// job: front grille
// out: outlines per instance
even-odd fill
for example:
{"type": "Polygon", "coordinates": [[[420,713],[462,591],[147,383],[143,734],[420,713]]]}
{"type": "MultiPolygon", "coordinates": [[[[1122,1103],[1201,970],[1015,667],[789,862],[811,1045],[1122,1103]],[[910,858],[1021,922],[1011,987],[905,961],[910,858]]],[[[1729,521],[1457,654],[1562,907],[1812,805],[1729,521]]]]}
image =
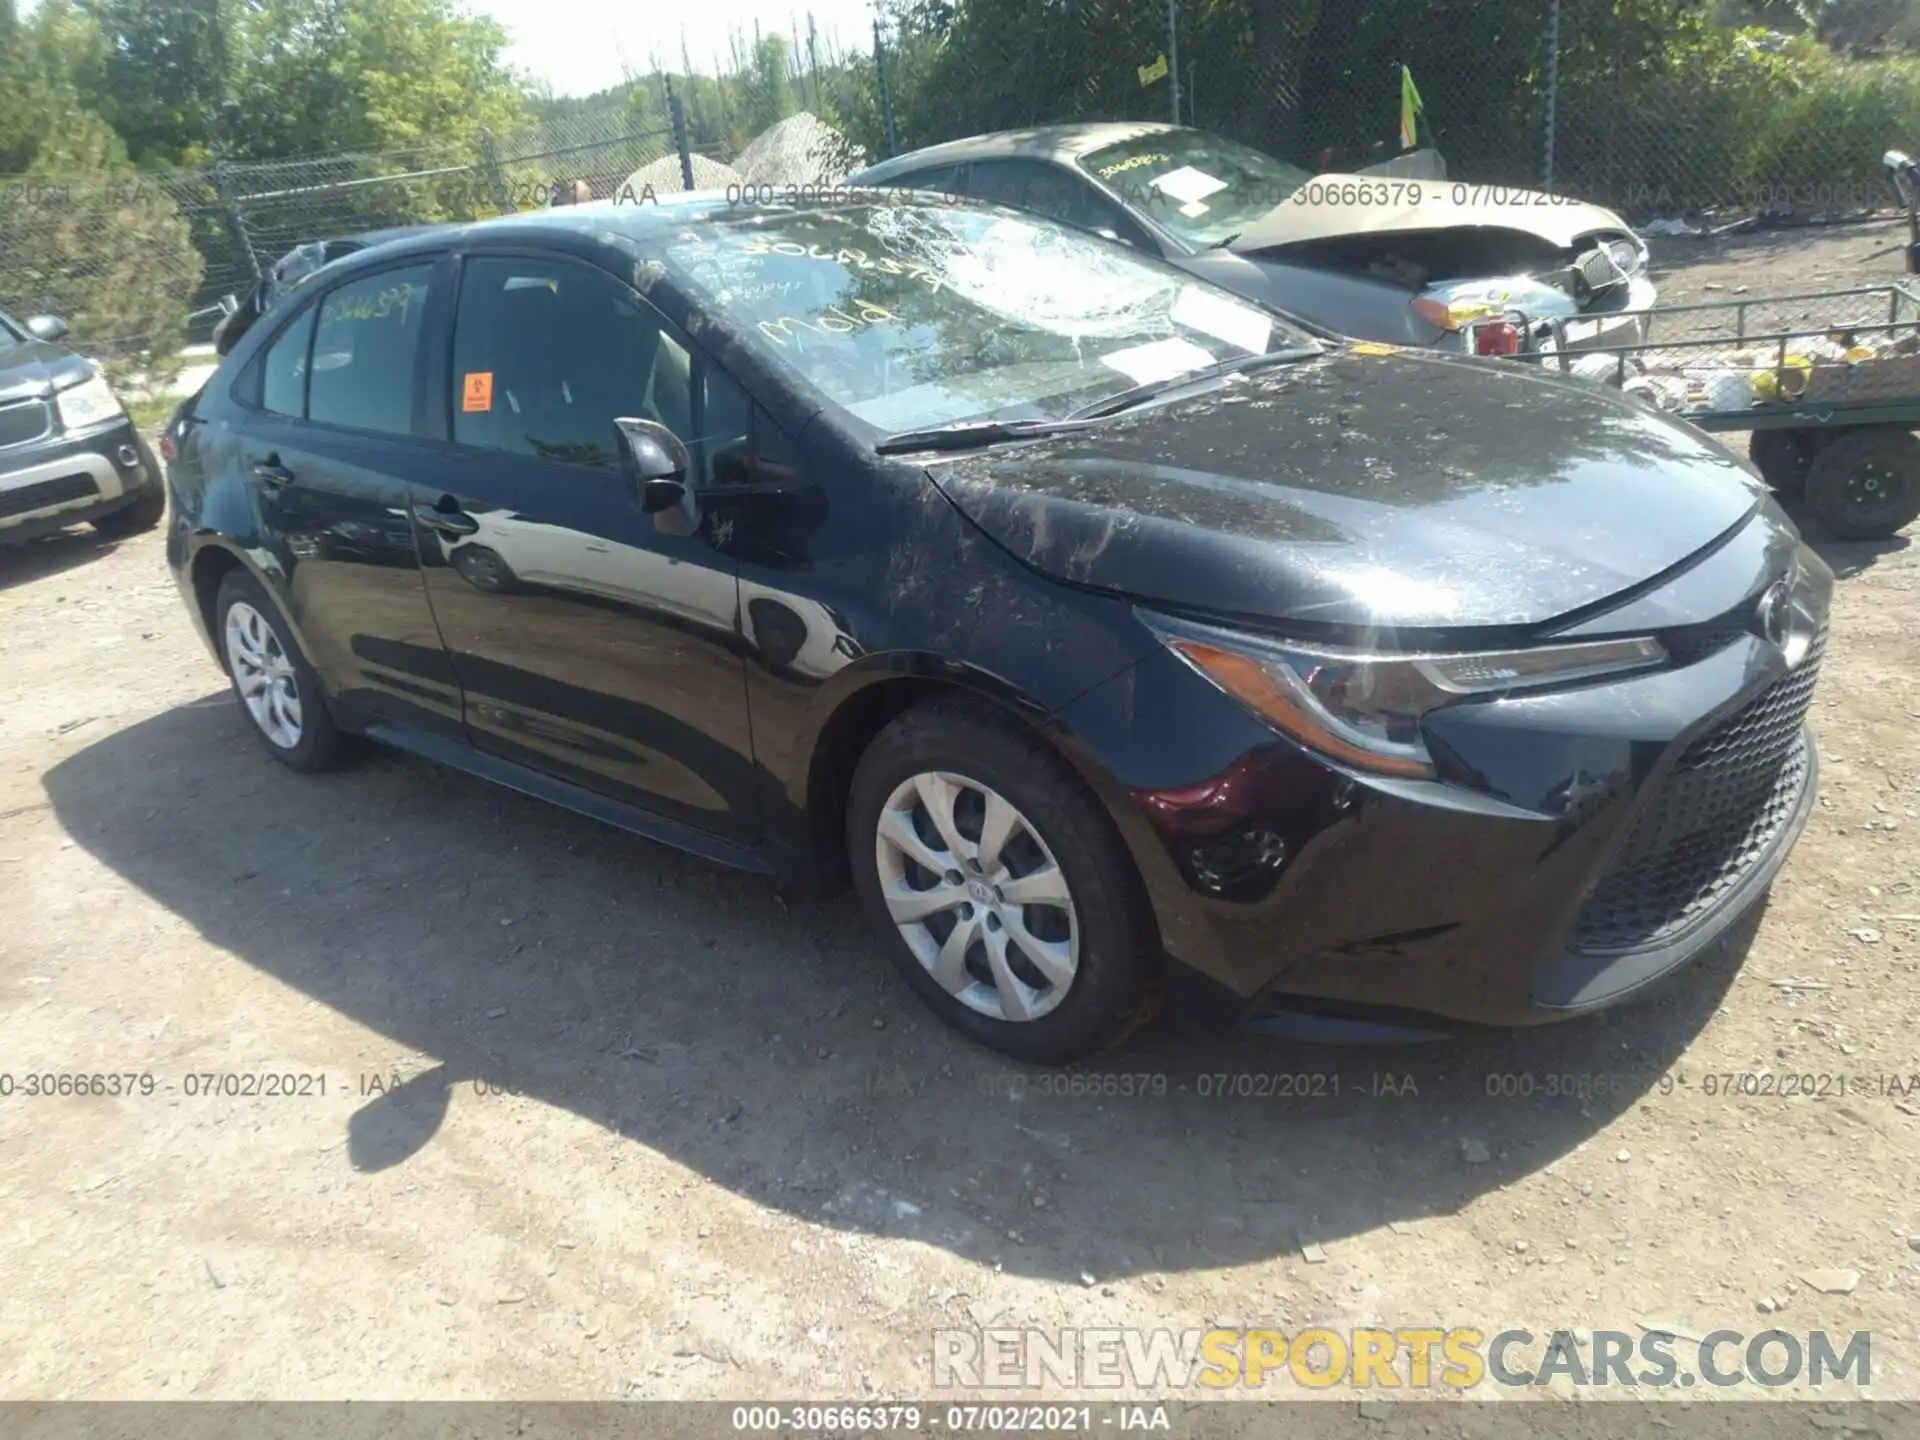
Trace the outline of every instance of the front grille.
{"type": "Polygon", "coordinates": [[[1695,740],[1684,752],[1634,826],[1609,871],[1581,911],[1573,944],[1578,951],[1616,951],[1651,947],[1676,934],[1714,906],[1763,858],[1796,808],[1808,779],[1809,758],[1802,732],[1828,635],[1823,627],[1802,663],[1726,720],[1695,740]]]}
{"type": "Polygon", "coordinates": [[[1675,666],[1689,665],[1717,653],[1744,637],[1753,637],[1756,633],[1752,620],[1752,606],[1748,605],[1740,617],[1708,622],[1684,628],[1662,632],[1661,638],[1675,666]]]}
{"type": "Polygon", "coordinates": [[[16,445],[39,439],[51,431],[51,407],[41,399],[0,405],[0,447],[16,445]]]}
{"type": "Polygon", "coordinates": [[[92,477],[84,473],[75,473],[13,489],[0,490],[0,518],[12,517],[56,504],[96,496],[97,487],[92,477]]]}

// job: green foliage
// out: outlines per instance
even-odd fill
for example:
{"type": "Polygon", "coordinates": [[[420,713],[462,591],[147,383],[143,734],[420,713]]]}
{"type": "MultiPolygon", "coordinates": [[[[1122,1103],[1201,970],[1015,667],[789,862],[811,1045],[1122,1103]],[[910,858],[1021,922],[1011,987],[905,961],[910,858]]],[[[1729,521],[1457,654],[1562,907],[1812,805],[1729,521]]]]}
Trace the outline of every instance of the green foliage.
{"type": "MultiPolygon", "coordinates": [[[[1920,62],[1902,48],[1920,44],[1920,0],[1560,0],[1554,166],[1556,187],[1642,210],[1684,211],[1768,196],[1877,194],[1879,156],[1889,145],[1920,145],[1920,62]]],[[[1302,164],[1354,168],[1394,153],[1400,65],[1411,65],[1425,101],[1425,124],[1457,176],[1538,185],[1542,174],[1547,112],[1547,6],[1539,0],[1179,0],[1182,118],[1302,164]]],[[[1129,0],[897,0],[887,62],[901,149],[993,129],[1072,120],[1168,117],[1168,82],[1140,86],[1137,70],[1168,49],[1165,6],[1129,0]]],[[[870,112],[834,118],[871,147],[879,138],[870,112]]]]}
{"type": "Polygon", "coordinates": [[[790,74],[787,41],[777,34],[767,34],[757,39],[749,54],[744,79],[742,105],[744,122],[751,136],[795,113],[798,107],[790,74]]]}
{"type": "Polygon", "coordinates": [[[196,160],[210,154],[216,141],[215,129],[233,72],[223,0],[80,0],[80,11],[91,20],[105,42],[103,59],[77,78],[87,103],[119,134],[138,163],[172,163],[196,160]]]}
{"type": "Polygon", "coordinates": [[[1746,111],[1752,129],[1735,175],[1742,185],[1768,184],[1800,189],[1839,185],[1865,188],[1884,182],[1878,158],[1892,144],[1911,144],[1920,134],[1920,59],[1905,57],[1845,62],[1809,38],[1796,42],[1777,58],[1760,96],[1749,96],[1746,111]]]}
{"type": "Polygon", "coordinates": [[[84,107],[75,77],[95,73],[105,56],[97,31],[67,0],[42,0],[29,19],[21,20],[14,5],[0,0],[0,174],[17,174],[29,169],[45,138],[59,129],[84,107]]]}
{"type": "Polygon", "coordinates": [[[84,105],[107,119],[139,164],[200,164],[217,154],[232,161],[345,150],[379,151],[471,140],[481,127],[512,124],[524,114],[520,82],[502,64],[507,35],[492,19],[469,15],[450,0],[78,0],[77,12],[92,30],[94,55],[76,57],[66,78],[84,105]]]}
{"type": "Polygon", "coordinates": [[[1828,45],[1843,52],[1882,53],[1892,51],[1910,51],[1920,48],[1920,4],[1913,0],[1828,0],[1817,9],[1816,27],[1819,38],[1828,45]]]}
{"type": "Polygon", "coordinates": [[[58,133],[44,143],[28,178],[45,183],[42,200],[0,208],[0,254],[9,257],[0,275],[0,307],[17,313],[54,312],[69,320],[76,348],[100,358],[117,380],[137,371],[150,382],[178,372],[177,348],[186,325],[188,302],[199,282],[203,266],[178,207],[159,188],[142,181],[127,163],[123,144],[99,117],[83,113],[68,117],[58,133]],[[97,183],[71,185],[75,172],[94,177],[97,183]]]}

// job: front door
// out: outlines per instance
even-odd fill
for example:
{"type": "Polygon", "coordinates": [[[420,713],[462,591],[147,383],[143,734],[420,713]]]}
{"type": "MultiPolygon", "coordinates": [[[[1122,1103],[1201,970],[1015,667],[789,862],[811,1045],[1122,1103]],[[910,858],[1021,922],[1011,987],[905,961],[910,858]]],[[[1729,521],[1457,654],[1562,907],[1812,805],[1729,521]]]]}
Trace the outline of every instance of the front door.
{"type": "Polygon", "coordinates": [[[468,735],[477,747],[728,839],[752,840],[758,823],[733,564],[692,507],[648,515],[622,469],[614,421],[622,416],[658,420],[686,442],[701,467],[713,448],[745,432],[747,402],[635,293],[603,270],[558,256],[477,254],[462,261],[444,375],[447,437],[431,465],[415,471],[412,497],[429,597],[464,695],[468,735]]]}

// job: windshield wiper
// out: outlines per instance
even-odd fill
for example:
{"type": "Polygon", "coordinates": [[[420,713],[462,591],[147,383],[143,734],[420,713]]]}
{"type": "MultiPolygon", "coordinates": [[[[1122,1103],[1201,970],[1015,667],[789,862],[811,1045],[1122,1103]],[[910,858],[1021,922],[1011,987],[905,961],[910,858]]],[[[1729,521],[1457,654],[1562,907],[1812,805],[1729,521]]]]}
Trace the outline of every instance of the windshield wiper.
{"type": "Polygon", "coordinates": [[[1241,237],[1244,232],[1240,231],[1235,231],[1218,241],[1210,245],[1208,249],[1221,249],[1228,248],[1241,237]]]}
{"type": "Polygon", "coordinates": [[[1088,428],[1078,415],[1062,420],[978,420],[901,432],[885,437],[875,445],[876,452],[882,455],[933,450],[948,451],[970,449],[1016,440],[1038,438],[1088,428]]]}
{"type": "Polygon", "coordinates": [[[1188,386],[1268,366],[1318,357],[1326,353],[1324,348],[1316,344],[1308,344],[1227,360],[1179,375],[1132,387],[1075,410],[1066,417],[1069,422],[1104,417],[1132,408],[1188,386]]]}

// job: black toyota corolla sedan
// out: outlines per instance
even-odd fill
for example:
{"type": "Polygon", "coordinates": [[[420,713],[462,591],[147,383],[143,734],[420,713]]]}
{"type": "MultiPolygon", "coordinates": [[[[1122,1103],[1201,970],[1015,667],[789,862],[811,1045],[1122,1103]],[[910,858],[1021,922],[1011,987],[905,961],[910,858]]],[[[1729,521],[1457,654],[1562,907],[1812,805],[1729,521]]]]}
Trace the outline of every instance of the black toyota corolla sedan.
{"type": "Polygon", "coordinates": [[[365,735],[723,862],[825,887],[850,878],[905,977],[944,1018],[984,1043],[1035,1062],[1073,1059],[1126,1034],[1179,979],[1251,1019],[1285,1007],[1529,1024],[1619,1001],[1696,956],[1758,902],[1813,806],[1815,749],[1805,728],[1833,583],[1742,460],[1618,393],[1542,374],[1329,338],[1167,266],[1029,214],[895,191],[817,207],[735,206],[713,197],[512,217],[395,240],[330,265],[243,337],[194,404],[174,466],[169,554],[185,600],[268,750],[296,770],[321,770],[365,735]]]}

